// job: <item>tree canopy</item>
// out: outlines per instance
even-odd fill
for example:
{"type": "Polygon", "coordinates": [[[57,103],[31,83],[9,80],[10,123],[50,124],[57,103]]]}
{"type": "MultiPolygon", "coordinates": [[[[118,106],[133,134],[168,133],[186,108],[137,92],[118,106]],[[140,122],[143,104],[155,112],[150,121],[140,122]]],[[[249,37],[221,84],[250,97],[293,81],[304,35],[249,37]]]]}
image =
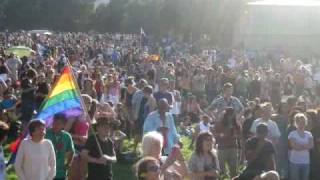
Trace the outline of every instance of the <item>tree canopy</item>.
{"type": "Polygon", "coordinates": [[[148,34],[152,34],[156,36],[161,36],[170,33],[183,36],[185,38],[196,37],[205,34],[218,41],[228,42],[232,36],[235,26],[239,20],[240,16],[244,11],[244,5],[246,0],[153,0],[110,0],[108,4],[101,4],[95,7],[95,0],[2,0],[0,3],[0,29],[16,30],[45,29],[64,31],[87,31],[92,30],[102,32],[138,33],[142,26],[148,34]]]}

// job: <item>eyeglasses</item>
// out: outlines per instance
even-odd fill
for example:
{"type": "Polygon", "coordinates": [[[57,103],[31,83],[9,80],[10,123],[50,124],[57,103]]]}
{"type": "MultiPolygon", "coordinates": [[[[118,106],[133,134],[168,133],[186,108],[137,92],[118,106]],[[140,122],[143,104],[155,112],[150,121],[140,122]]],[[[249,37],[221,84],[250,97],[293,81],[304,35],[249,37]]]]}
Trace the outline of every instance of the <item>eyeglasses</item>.
{"type": "Polygon", "coordinates": [[[149,167],[148,166],[147,170],[153,172],[159,172],[160,170],[160,166],[154,165],[149,167]]]}

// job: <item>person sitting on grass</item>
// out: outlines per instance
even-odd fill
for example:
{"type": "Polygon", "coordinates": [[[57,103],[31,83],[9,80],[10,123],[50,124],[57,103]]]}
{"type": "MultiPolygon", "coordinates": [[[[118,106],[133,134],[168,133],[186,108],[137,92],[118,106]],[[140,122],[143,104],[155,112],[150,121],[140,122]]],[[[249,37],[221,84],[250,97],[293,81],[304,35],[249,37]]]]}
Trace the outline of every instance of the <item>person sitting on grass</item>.
{"type": "Polygon", "coordinates": [[[117,161],[116,154],[114,148],[114,144],[110,137],[110,123],[106,117],[101,117],[97,119],[96,128],[97,134],[89,137],[81,154],[87,160],[88,164],[88,176],[87,180],[113,180],[112,168],[112,164],[110,163],[114,163],[117,161]]]}
{"type": "Polygon", "coordinates": [[[0,180],[2,180],[6,179],[6,169],[4,153],[2,144],[5,140],[6,142],[8,131],[9,133],[9,126],[5,123],[0,121],[0,180]]]}

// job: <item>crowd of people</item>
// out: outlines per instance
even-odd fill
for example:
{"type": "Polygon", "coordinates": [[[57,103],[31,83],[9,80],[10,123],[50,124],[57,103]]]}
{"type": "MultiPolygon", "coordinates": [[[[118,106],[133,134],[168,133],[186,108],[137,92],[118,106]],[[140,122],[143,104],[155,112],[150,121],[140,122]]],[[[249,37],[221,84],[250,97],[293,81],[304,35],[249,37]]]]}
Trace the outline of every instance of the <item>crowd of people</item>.
{"type": "Polygon", "coordinates": [[[14,165],[15,171],[19,179],[24,180],[66,179],[77,180],[87,179],[92,180],[113,179],[112,164],[127,160],[123,150],[123,140],[128,139],[132,144],[132,151],[140,160],[133,166],[138,180],[176,179],[206,180],[224,178],[239,180],[283,179],[288,180],[318,180],[317,170],[320,166],[320,85],[320,67],[315,58],[307,59],[295,59],[282,52],[267,51],[263,53],[241,49],[220,49],[193,42],[186,43],[172,38],[142,42],[140,35],[80,33],[31,34],[26,32],[5,33],[0,35],[2,44],[0,50],[0,118],[0,180],[5,179],[6,169],[3,147],[17,138],[27,130],[31,136],[21,141],[14,165]],[[71,67],[84,103],[88,113],[77,117],[67,117],[62,113],[55,114],[53,122],[48,128],[42,120],[32,118],[41,110],[41,105],[57,80],[62,69],[66,64],[71,67]],[[4,51],[9,47],[20,45],[28,46],[33,49],[29,56],[19,57],[13,53],[9,54],[4,51]],[[192,149],[191,157],[186,159],[181,152],[183,146],[192,149]],[[190,145],[181,141],[182,136],[190,139],[190,145]]]}

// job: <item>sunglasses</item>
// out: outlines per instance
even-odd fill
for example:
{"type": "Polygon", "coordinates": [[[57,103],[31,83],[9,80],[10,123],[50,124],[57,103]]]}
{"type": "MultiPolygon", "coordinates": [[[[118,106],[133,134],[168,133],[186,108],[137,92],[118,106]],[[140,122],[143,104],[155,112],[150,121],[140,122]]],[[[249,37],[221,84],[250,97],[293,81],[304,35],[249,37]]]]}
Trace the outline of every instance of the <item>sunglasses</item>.
{"type": "Polygon", "coordinates": [[[160,170],[160,166],[154,165],[149,167],[148,166],[147,170],[153,172],[159,172],[160,170]]]}

